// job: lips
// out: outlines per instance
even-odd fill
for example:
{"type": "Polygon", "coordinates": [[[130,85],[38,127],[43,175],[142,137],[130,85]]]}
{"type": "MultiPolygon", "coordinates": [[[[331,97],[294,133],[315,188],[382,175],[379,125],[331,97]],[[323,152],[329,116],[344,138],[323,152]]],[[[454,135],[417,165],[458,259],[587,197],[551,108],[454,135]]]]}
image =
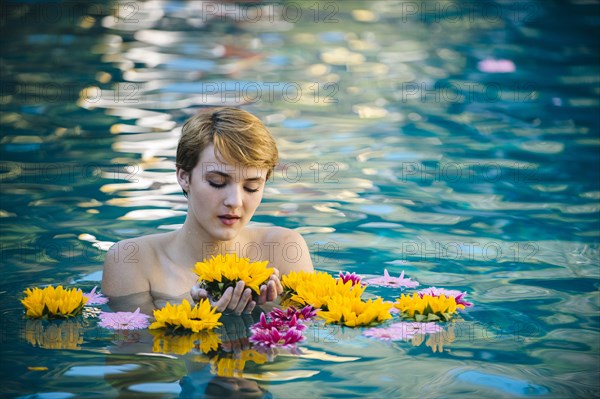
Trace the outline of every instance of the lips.
{"type": "Polygon", "coordinates": [[[241,219],[240,216],[232,214],[226,214],[224,215],[219,215],[218,217],[223,224],[230,226],[236,223],[241,219]]]}

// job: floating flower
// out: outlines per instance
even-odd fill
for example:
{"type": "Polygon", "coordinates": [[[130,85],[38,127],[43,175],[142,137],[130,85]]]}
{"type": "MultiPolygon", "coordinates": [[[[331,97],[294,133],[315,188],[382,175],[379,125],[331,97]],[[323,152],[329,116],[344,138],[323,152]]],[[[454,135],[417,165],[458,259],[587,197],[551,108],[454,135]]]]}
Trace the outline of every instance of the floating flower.
{"type": "Polygon", "coordinates": [[[65,289],[61,286],[55,287],[49,286],[43,289],[35,288],[33,290],[29,288],[24,291],[26,297],[21,302],[26,309],[26,316],[32,318],[40,318],[44,317],[53,318],[67,318],[79,315],[87,301],[80,289],[65,289]]]}
{"type": "Polygon", "coordinates": [[[261,313],[259,322],[250,327],[251,331],[253,332],[256,330],[265,329],[269,329],[274,328],[280,331],[285,331],[291,328],[295,328],[301,331],[306,329],[305,325],[298,321],[294,314],[291,319],[285,320],[278,318],[272,318],[270,317],[268,321],[265,313],[261,313]]]}
{"type": "Polygon", "coordinates": [[[227,254],[214,256],[210,259],[195,264],[195,273],[199,276],[198,280],[203,288],[215,299],[219,299],[224,292],[229,287],[234,287],[239,280],[244,281],[246,287],[251,288],[257,296],[260,294],[260,286],[267,281],[274,271],[274,268],[267,268],[268,261],[258,262],[252,262],[247,258],[240,258],[234,254],[227,254]]]}
{"type": "Polygon", "coordinates": [[[35,320],[27,320],[24,332],[24,337],[27,342],[33,346],[48,349],[70,349],[75,350],[80,349],[83,342],[83,326],[79,319],[45,321],[47,320],[33,319],[35,320]]]}
{"type": "Polygon", "coordinates": [[[150,316],[140,313],[140,309],[139,307],[133,312],[118,312],[114,313],[108,312],[100,312],[99,317],[100,321],[98,325],[105,328],[115,330],[129,330],[144,329],[150,325],[149,320],[150,316]]]}
{"type": "Polygon", "coordinates": [[[414,293],[410,296],[403,294],[393,306],[397,308],[401,311],[404,318],[414,319],[417,321],[450,321],[458,309],[464,309],[464,305],[457,304],[454,297],[448,297],[443,294],[439,296],[433,296],[425,294],[422,296],[418,293],[414,293]]]}
{"type": "Polygon", "coordinates": [[[353,273],[350,274],[349,272],[344,273],[340,272],[339,275],[339,279],[344,283],[348,282],[348,281],[352,282],[352,285],[356,285],[361,283],[361,281],[362,277],[353,272],[353,273]]]}
{"type": "Polygon", "coordinates": [[[216,307],[212,307],[208,299],[204,299],[199,302],[192,308],[189,302],[184,299],[182,303],[178,305],[173,305],[168,302],[164,308],[160,309],[154,310],[154,316],[156,321],[150,325],[150,329],[166,328],[170,328],[174,330],[187,329],[196,332],[204,330],[210,330],[223,324],[219,320],[222,314],[216,311],[216,307]]]}
{"type": "Polygon", "coordinates": [[[102,305],[108,303],[108,298],[104,296],[100,293],[96,293],[97,286],[95,286],[92,290],[92,291],[88,293],[84,293],[83,296],[87,298],[87,300],[86,304],[89,305],[102,305]]]}
{"type": "Polygon", "coordinates": [[[317,310],[310,305],[308,305],[299,310],[292,306],[289,307],[284,311],[278,308],[273,309],[269,314],[270,318],[274,320],[289,321],[294,317],[299,321],[310,321],[317,315],[317,310]]]}
{"type": "Polygon", "coordinates": [[[342,324],[351,327],[366,326],[389,319],[392,317],[389,311],[392,305],[384,302],[382,298],[378,298],[374,300],[363,301],[358,297],[337,295],[328,301],[328,311],[319,311],[318,315],[324,319],[326,323],[333,323],[342,324]]]}
{"type": "Polygon", "coordinates": [[[465,307],[469,307],[473,306],[473,304],[462,299],[468,294],[457,290],[449,290],[442,288],[430,287],[425,289],[419,290],[417,293],[421,296],[426,295],[437,296],[444,295],[448,297],[453,297],[458,305],[464,305],[465,307]]]}
{"type": "Polygon", "coordinates": [[[366,284],[379,286],[390,287],[400,287],[413,288],[419,285],[419,283],[410,279],[404,277],[404,271],[402,271],[399,277],[391,277],[386,269],[384,269],[384,276],[370,279],[365,281],[366,284]]]}
{"type": "Polygon", "coordinates": [[[344,283],[332,277],[329,273],[321,272],[311,273],[305,272],[291,273],[287,276],[283,277],[282,284],[290,300],[300,305],[310,305],[316,308],[326,310],[328,305],[328,301],[333,297],[338,295],[356,298],[360,298],[366,287],[359,285],[354,285],[349,281],[344,283]]]}
{"type": "Polygon", "coordinates": [[[180,355],[184,355],[196,348],[205,354],[218,350],[221,341],[219,335],[213,331],[203,331],[196,333],[186,330],[181,335],[165,329],[151,330],[153,337],[153,352],[164,353],[172,353],[180,355]]]}
{"type": "Polygon", "coordinates": [[[301,331],[295,327],[291,327],[285,331],[281,331],[274,327],[267,329],[263,329],[261,328],[253,330],[253,333],[249,341],[260,347],[267,348],[281,347],[282,348],[293,348],[297,343],[301,342],[305,339],[301,331]]]}

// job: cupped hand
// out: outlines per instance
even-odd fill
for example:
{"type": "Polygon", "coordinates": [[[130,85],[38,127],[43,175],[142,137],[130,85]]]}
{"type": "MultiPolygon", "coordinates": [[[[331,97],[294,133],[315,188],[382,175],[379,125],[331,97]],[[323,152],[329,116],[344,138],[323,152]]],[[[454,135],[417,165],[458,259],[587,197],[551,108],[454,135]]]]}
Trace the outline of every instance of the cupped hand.
{"type": "Polygon", "coordinates": [[[199,283],[193,286],[190,291],[192,298],[196,303],[203,299],[209,299],[212,305],[217,308],[217,311],[221,313],[227,310],[237,315],[244,313],[251,313],[257,303],[252,298],[252,292],[250,288],[245,288],[245,283],[242,281],[238,281],[235,287],[228,287],[224,292],[220,299],[216,301],[212,300],[205,289],[199,287],[199,283]]]}
{"type": "Polygon", "coordinates": [[[283,288],[280,281],[279,276],[279,271],[275,268],[273,273],[270,277],[267,283],[260,286],[260,294],[257,300],[257,305],[262,305],[268,302],[274,301],[283,291],[283,288]]]}

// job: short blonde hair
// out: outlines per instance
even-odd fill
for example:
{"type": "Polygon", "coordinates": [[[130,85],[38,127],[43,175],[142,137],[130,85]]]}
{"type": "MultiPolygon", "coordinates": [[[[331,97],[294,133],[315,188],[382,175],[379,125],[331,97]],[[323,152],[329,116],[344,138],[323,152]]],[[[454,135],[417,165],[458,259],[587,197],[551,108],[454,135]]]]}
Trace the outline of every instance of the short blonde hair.
{"type": "Polygon", "coordinates": [[[257,117],[246,111],[228,106],[198,113],[186,121],[183,127],[176,154],[176,166],[190,173],[198,162],[201,152],[211,144],[214,145],[215,155],[228,164],[248,166],[268,169],[267,180],[278,163],[278,150],[274,139],[269,131],[257,117]]]}

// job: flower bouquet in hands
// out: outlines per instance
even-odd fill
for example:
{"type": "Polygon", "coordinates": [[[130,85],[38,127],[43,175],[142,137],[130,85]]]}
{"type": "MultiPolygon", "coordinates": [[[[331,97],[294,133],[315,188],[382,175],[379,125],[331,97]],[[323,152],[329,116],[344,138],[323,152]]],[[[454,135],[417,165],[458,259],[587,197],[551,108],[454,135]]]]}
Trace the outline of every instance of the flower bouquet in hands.
{"type": "Polygon", "coordinates": [[[260,286],[266,283],[270,277],[274,272],[274,268],[267,268],[268,261],[256,262],[252,262],[247,258],[240,258],[234,254],[228,254],[214,256],[209,259],[202,262],[196,262],[194,271],[198,276],[198,281],[200,285],[215,302],[220,298],[228,287],[235,288],[238,281],[244,281],[245,286],[252,290],[254,299],[260,295],[260,286]]]}

